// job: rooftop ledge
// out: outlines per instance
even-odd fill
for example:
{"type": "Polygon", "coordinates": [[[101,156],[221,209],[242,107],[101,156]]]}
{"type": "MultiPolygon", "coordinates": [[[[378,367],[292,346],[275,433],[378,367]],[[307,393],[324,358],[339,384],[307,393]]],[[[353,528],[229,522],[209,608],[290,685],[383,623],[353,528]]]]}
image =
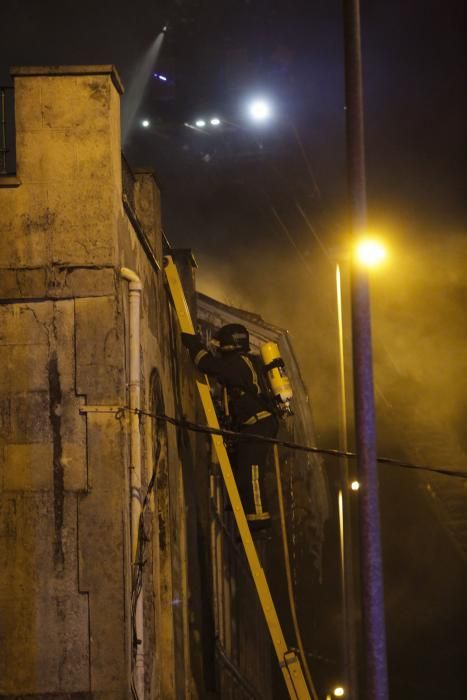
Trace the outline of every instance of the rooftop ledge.
{"type": "Polygon", "coordinates": [[[67,76],[110,75],[113,83],[115,87],[120,94],[124,94],[124,87],[117,70],[114,65],[73,65],[69,66],[63,65],[58,65],[54,66],[14,66],[9,70],[12,77],[54,76],[67,76]]]}

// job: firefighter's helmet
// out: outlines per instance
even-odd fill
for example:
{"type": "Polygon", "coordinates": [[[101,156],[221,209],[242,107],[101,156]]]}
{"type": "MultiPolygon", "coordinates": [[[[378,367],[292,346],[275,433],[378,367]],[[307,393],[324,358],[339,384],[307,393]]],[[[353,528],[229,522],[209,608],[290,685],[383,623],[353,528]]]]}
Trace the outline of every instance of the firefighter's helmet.
{"type": "Polygon", "coordinates": [[[249,334],[247,330],[243,325],[237,324],[228,324],[219,329],[216,336],[221,351],[240,350],[246,352],[248,352],[250,348],[249,339],[249,334]]]}

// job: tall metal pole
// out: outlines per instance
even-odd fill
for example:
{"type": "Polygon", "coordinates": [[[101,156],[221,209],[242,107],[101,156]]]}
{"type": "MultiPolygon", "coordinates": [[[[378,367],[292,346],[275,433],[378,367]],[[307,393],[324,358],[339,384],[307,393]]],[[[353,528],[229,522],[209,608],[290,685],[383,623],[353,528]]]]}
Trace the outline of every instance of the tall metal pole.
{"type": "MultiPolygon", "coordinates": [[[[339,526],[340,538],[342,605],[343,623],[343,657],[347,689],[346,696],[349,700],[357,700],[358,694],[357,662],[355,624],[355,611],[356,607],[354,577],[353,552],[353,532],[349,491],[350,476],[348,458],[343,456],[340,461],[341,487],[338,494],[339,504],[339,526]]],[[[339,449],[347,453],[348,447],[347,395],[346,386],[343,314],[341,268],[339,262],[336,262],[336,290],[338,345],[339,371],[339,449]]]]}
{"type": "MultiPolygon", "coordinates": [[[[359,477],[361,484],[359,495],[359,513],[364,657],[365,666],[364,681],[365,697],[369,700],[388,700],[388,690],[380,522],[378,495],[378,481],[376,457],[376,437],[372,361],[369,285],[367,271],[352,262],[352,291],[351,295],[355,414],[359,477]]],[[[352,233],[354,240],[365,231],[367,214],[364,145],[363,99],[359,0],[343,0],[344,16],[348,181],[351,209],[352,233]]]]}

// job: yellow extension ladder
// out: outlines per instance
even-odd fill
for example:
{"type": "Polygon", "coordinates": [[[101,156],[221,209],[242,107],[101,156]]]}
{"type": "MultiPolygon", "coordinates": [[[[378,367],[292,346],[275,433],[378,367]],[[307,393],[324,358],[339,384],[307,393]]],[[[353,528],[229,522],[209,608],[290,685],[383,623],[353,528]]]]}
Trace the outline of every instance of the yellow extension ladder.
{"type": "MultiPolygon", "coordinates": [[[[295,652],[287,647],[265,575],[255,548],[240,498],[230,462],[222,436],[211,435],[214,446],[247,559],[267,624],[289,695],[292,700],[311,700],[310,692],[307,686],[299,659],[295,652]]],[[[177,268],[172,258],[168,255],[165,259],[165,272],[179,322],[182,332],[194,334],[195,331],[177,268]]],[[[210,428],[220,429],[211,395],[209,381],[205,375],[204,381],[196,381],[206,418],[207,424],[210,428]]],[[[318,699],[313,691],[314,700],[318,699]]]]}

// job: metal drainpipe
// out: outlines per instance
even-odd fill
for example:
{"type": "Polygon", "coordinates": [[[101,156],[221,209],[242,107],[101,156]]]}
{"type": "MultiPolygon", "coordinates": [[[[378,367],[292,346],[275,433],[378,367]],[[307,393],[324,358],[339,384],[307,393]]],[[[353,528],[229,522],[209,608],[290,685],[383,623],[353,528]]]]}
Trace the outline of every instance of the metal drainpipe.
{"type": "MultiPolygon", "coordinates": [[[[136,571],[137,557],[139,524],[141,512],[141,451],[140,418],[135,410],[140,409],[141,391],[140,342],[141,333],[140,318],[142,284],[140,279],[135,272],[127,268],[121,268],[120,275],[129,282],[129,355],[130,369],[129,386],[130,424],[130,505],[132,574],[136,571]]],[[[144,636],[143,613],[143,596],[141,591],[136,602],[135,621],[135,629],[138,642],[136,652],[134,671],[134,680],[139,700],[144,700],[144,636]]]]}

